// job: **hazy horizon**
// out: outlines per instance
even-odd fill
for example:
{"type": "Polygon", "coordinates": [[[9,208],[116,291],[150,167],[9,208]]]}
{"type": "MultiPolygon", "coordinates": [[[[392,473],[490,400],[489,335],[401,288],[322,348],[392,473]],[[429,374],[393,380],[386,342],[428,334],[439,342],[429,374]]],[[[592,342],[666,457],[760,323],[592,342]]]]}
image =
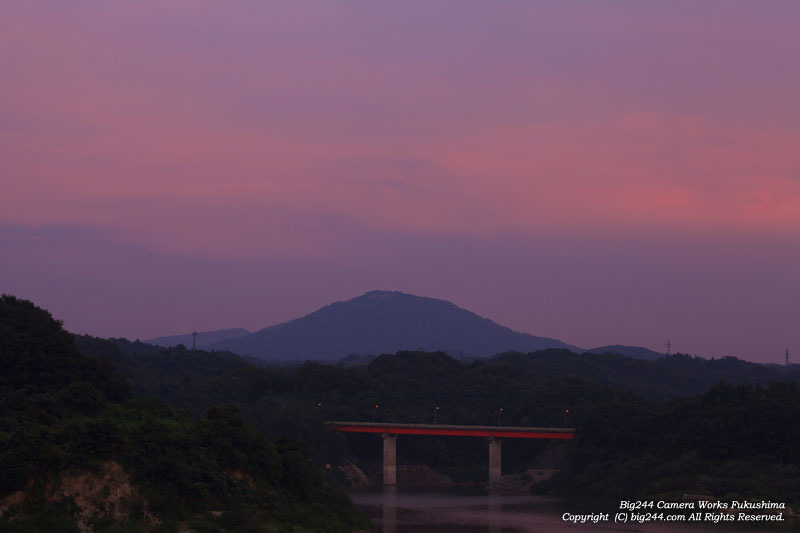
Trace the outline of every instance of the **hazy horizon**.
{"type": "Polygon", "coordinates": [[[669,338],[673,351],[781,363],[786,348],[800,357],[800,164],[800,112],[795,91],[800,84],[800,5],[796,2],[685,1],[655,2],[452,1],[399,3],[296,1],[81,3],[9,1],[0,5],[0,56],[5,74],[0,90],[0,291],[33,300],[78,333],[144,339],[190,331],[242,327],[253,331],[380,288],[447,300],[512,329],[587,348],[612,344],[643,346],[662,353],[669,338]]]}

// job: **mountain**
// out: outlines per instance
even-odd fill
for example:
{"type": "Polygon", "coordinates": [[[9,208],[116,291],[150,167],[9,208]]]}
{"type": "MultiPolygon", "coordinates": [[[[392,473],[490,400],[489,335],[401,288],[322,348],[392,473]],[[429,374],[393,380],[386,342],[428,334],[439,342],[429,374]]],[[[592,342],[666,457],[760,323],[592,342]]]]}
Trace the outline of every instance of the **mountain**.
{"type": "Polygon", "coordinates": [[[248,335],[212,343],[209,348],[226,350],[267,360],[337,360],[352,354],[370,354],[393,353],[402,350],[443,351],[452,355],[473,356],[486,356],[509,350],[528,352],[549,348],[579,349],[557,340],[514,331],[443,300],[416,296],[396,291],[371,291],[359,297],[343,302],[335,302],[301,318],[266,328],[248,335]]]}
{"type": "MultiPolygon", "coordinates": [[[[231,328],[197,333],[196,344],[196,348],[206,347],[214,343],[220,342],[247,335],[252,332],[242,328],[231,328]]],[[[187,347],[192,347],[193,341],[193,337],[191,333],[189,334],[157,337],[143,341],[144,343],[165,347],[172,347],[181,344],[187,347]]]]}
{"type": "Polygon", "coordinates": [[[616,345],[608,345],[587,350],[588,353],[599,354],[609,353],[627,356],[635,359],[650,360],[655,360],[663,357],[664,354],[656,352],[647,348],[634,346],[616,345]]]}

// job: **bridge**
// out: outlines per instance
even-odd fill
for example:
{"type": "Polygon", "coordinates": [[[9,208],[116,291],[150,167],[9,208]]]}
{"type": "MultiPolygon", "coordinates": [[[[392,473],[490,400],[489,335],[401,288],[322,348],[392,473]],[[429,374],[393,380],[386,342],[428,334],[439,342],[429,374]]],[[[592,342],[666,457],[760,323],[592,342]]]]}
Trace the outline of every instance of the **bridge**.
{"type": "Polygon", "coordinates": [[[501,479],[501,447],[503,438],[546,439],[573,439],[575,428],[508,427],[500,426],[478,426],[422,424],[372,423],[364,422],[333,421],[327,422],[339,431],[353,433],[379,433],[383,439],[383,485],[396,485],[396,443],[398,435],[425,435],[467,437],[487,437],[489,441],[489,483],[495,483],[501,479]]]}

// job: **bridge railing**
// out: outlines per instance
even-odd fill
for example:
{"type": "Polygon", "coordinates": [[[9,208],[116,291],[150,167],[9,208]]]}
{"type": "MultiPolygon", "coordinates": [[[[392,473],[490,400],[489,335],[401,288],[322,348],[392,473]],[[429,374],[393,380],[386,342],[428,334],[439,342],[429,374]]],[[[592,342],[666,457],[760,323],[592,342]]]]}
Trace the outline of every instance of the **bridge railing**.
{"type": "Polygon", "coordinates": [[[373,422],[349,421],[328,421],[326,424],[338,426],[374,428],[401,429],[440,430],[461,430],[492,431],[515,432],[567,433],[575,433],[575,428],[534,427],[502,426],[493,425],[489,426],[434,424],[387,423],[373,422]]]}

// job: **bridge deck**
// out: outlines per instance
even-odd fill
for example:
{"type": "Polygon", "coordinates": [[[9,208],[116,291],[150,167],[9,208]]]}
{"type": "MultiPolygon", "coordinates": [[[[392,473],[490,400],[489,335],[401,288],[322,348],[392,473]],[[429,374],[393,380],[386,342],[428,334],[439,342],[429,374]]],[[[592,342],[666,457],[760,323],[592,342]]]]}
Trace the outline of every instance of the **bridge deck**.
{"type": "Polygon", "coordinates": [[[327,423],[334,426],[340,431],[345,432],[392,434],[455,436],[544,439],[573,439],[575,428],[512,427],[496,426],[478,426],[427,424],[370,423],[366,422],[332,421],[327,423]]]}

